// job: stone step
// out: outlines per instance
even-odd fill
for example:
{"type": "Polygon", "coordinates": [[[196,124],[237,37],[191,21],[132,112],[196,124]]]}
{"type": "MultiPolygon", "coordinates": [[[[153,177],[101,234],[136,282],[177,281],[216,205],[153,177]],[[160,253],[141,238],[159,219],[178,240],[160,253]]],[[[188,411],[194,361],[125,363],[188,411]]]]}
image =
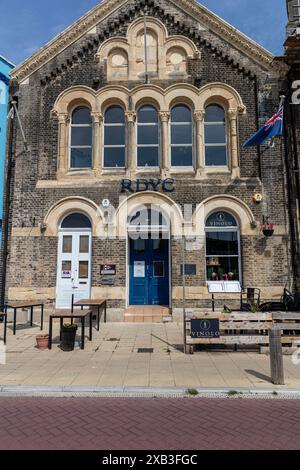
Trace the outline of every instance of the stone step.
{"type": "Polygon", "coordinates": [[[164,321],[171,321],[172,318],[171,313],[171,309],[166,307],[155,306],[151,306],[147,307],[142,306],[140,307],[130,307],[126,309],[124,316],[124,321],[128,323],[161,323],[164,321]]]}

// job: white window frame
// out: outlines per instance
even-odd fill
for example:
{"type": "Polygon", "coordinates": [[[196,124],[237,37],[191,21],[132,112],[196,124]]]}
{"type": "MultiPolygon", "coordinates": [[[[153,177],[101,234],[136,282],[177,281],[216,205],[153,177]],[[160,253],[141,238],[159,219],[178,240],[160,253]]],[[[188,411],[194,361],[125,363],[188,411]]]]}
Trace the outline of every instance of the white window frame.
{"type": "Polygon", "coordinates": [[[151,103],[145,103],[137,109],[136,128],[136,167],[138,171],[156,171],[160,169],[161,165],[161,148],[162,150],[161,144],[162,140],[161,135],[161,126],[158,109],[151,103]],[[158,166],[138,166],[138,148],[158,148],[158,166]],[[138,137],[139,126],[144,127],[158,126],[158,145],[150,144],[139,144],[139,135],[138,137]],[[157,123],[139,123],[139,112],[142,108],[147,106],[151,107],[156,110],[157,114],[157,123]]]}
{"type": "Polygon", "coordinates": [[[102,168],[105,170],[123,170],[126,168],[127,154],[127,131],[126,133],[127,128],[126,123],[125,112],[124,108],[120,105],[116,103],[117,104],[111,104],[104,110],[104,114],[102,134],[102,143],[103,141],[102,150],[103,153],[102,158],[102,168]],[[105,145],[105,131],[106,127],[124,127],[125,139],[125,145],[105,145]],[[124,148],[124,166],[105,166],[105,148],[124,148]],[[124,116],[124,123],[106,123],[105,120],[106,112],[113,107],[118,107],[123,110],[124,116]]]}
{"type": "Polygon", "coordinates": [[[93,162],[94,158],[93,153],[94,148],[93,143],[94,136],[93,135],[93,122],[90,123],[92,124],[73,124],[73,112],[80,108],[85,108],[89,110],[91,116],[91,111],[88,106],[76,106],[71,110],[70,115],[69,136],[69,154],[68,159],[69,161],[68,166],[70,171],[90,170],[93,169],[93,162]],[[82,149],[85,148],[91,149],[92,154],[91,165],[88,167],[79,167],[73,168],[71,165],[71,155],[72,149],[82,149]],[[92,142],[91,146],[73,146],[72,143],[72,129],[75,128],[91,128],[92,130],[92,142]]]}
{"type": "Polygon", "coordinates": [[[224,121],[206,122],[204,116],[204,120],[203,138],[204,146],[204,164],[205,168],[209,169],[212,168],[224,169],[228,169],[229,165],[229,161],[228,140],[228,122],[227,115],[226,111],[223,106],[218,103],[211,103],[207,105],[205,109],[206,109],[210,106],[218,106],[223,109],[224,114],[225,118],[225,143],[221,143],[211,144],[205,142],[205,134],[206,126],[220,125],[224,125],[224,121]],[[225,147],[226,155],[226,165],[207,165],[206,150],[207,147],[225,147]]]}
{"type": "Polygon", "coordinates": [[[192,110],[186,103],[178,103],[170,108],[169,131],[169,157],[170,165],[172,169],[194,169],[195,165],[195,127],[192,110]],[[172,125],[192,125],[192,144],[172,144],[172,125]],[[172,164],[172,147],[182,147],[192,147],[192,165],[176,165],[178,166],[172,164]],[[172,123],[172,110],[178,106],[183,106],[189,109],[191,113],[191,118],[192,118],[191,122],[178,122],[172,123]]]}

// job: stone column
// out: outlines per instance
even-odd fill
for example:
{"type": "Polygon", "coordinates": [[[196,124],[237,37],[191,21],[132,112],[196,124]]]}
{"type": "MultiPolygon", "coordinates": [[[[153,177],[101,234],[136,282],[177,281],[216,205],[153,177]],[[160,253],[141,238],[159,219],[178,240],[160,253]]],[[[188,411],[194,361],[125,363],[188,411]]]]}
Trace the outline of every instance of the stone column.
{"type": "Polygon", "coordinates": [[[233,109],[229,109],[228,112],[228,116],[230,123],[230,136],[231,168],[233,177],[237,177],[239,174],[238,148],[237,123],[237,110],[233,109]]]}
{"type": "Polygon", "coordinates": [[[169,125],[170,113],[167,111],[162,111],[158,114],[160,114],[161,126],[161,168],[164,172],[168,173],[170,170],[171,165],[170,156],[170,147],[169,136],[169,125]]]}
{"type": "Polygon", "coordinates": [[[60,113],[57,115],[58,119],[59,132],[58,141],[58,178],[63,177],[69,168],[69,152],[68,133],[69,117],[67,113],[60,113]]]}
{"type": "Polygon", "coordinates": [[[205,162],[204,135],[204,129],[203,124],[205,113],[206,112],[201,110],[199,111],[195,111],[194,116],[196,123],[196,167],[197,173],[202,173],[205,167],[205,162]]]}
{"type": "Polygon", "coordinates": [[[129,173],[134,172],[136,169],[137,164],[136,163],[136,136],[135,129],[136,113],[132,111],[125,112],[127,124],[127,157],[126,168],[129,173]]]}
{"type": "Polygon", "coordinates": [[[93,170],[96,176],[101,173],[103,161],[103,115],[98,112],[92,112],[91,114],[93,122],[93,170]]]}

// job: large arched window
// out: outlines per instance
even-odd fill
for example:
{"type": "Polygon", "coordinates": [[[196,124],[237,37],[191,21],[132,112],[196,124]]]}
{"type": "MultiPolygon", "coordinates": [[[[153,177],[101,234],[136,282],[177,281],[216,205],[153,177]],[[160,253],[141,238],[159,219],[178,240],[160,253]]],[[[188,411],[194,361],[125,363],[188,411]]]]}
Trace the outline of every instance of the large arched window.
{"type": "Polygon", "coordinates": [[[226,121],[225,112],[223,108],[215,103],[206,107],[205,114],[205,166],[227,166],[228,162],[227,149],[227,142],[226,121]]]}
{"type": "Polygon", "coordinates": [[[70,152],[70,169],[84,169],[92,167],[92,159],[93,147],[92,143],[93,139],[92,124],[91,114],[89,108],[85,107],[78,107],[72,112],[71,123],[70,152]]]}
{"type": "Polygon", "coordinates": [[[104,168],[124,168],[125,166],[126,151],[125,124],[125,114],[123,109],[119,106],[111,106],[106,110],[104,118],[104,168]]]}
{"type": "Polygon", "coordinates": [[[152,105],[147,105],[140,108],[137,115],[137,167],[158,167],[160,158],[160,136],[158,112],[152,105]]]}
{"type": "Polygon", "coordinates": [[[193,123],[191,110],[186,105],[178,105],[173,107],[171,111],[171,165],[174,167],[193,167],[193,123]]]}
{"type": "Polygon", "coordinates": [[[210,281],[240,281],[240,233],[238,224],[235,218],[229,213],[222,211],[212,213],[206,220],[206,258],[207,280],[210,281]]]}

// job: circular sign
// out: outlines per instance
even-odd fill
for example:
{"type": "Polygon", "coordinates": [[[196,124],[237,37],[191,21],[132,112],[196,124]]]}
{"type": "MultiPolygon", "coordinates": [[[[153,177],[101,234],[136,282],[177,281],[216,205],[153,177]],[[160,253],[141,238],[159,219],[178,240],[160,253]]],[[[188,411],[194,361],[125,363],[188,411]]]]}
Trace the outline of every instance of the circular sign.
{"type": "Polygon", "coordinates": [[[104,208],[108,208],[110,205],[110,201],[107,199],[103,199],[102,204],[102,205],[104,208]]]}
{"type": "Polygon", "coordinates": [[[201,322],[200,326],[202,330],[207,331],[210,329],[211,324],[209,320],[205,320],[201,321],[201,322]]]}

